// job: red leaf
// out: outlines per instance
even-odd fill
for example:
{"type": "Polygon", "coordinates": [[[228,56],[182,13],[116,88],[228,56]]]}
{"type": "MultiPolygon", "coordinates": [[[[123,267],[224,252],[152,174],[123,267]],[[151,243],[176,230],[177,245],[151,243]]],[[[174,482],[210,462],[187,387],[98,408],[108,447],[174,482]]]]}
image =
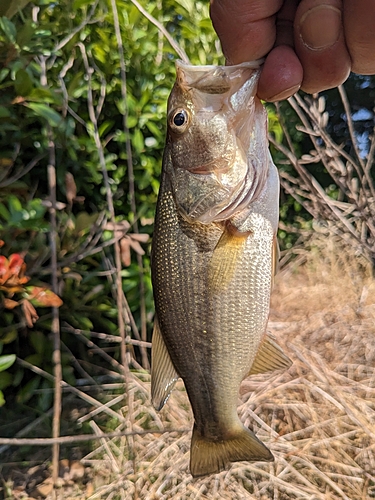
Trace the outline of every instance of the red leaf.
{"type": "Polygon", "coordinates": [[[6,298],[5,297],[3,301],[5,309],[13,309],[19,305],[20,304],[16,301],[6,298]]]}
{"type": "Polygon", "coordinates": [[[34,305],[37,307],[59,307],[64,303],[55,293],[50,290],[46,288],[42,287],[29,286],[25,289],[27,293],[26,299],[30,301],[34,305]]]}
{"type": "Polygon", "coordinates": [[[24,261],[24,260],[19,254],[15,253],[16,254],[12,254],[9,258],[9,271],[14,275],[19,276],[21,272],[25,270],[26,268],[24,261]]]}
{"type": "Polygon", "coordinates": [[[4,275],[7,271],[9,266],[8,259],[4,256],[0,256],[0,277],[4,275]]]}
{"type": "Polygon", "coordinates": [[[23,310],[26,322],[28,327],[32,328],[35,323],[38,319],[39,317],[33,305],[27,300],[23,300],[22,305],[23,310]]]}

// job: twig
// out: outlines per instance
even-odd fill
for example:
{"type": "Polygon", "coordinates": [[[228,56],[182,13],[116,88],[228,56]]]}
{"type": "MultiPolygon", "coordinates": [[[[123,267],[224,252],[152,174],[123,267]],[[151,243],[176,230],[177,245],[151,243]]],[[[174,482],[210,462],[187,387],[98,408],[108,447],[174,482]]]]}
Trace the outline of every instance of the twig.
{"type": "Polygon", "coordinates": [[[166,38],[172,47],[179,56],[186,64],[190,64],[189,58],[185,52],[172,37],[161,23],[158,21],[141,6],[137,0],[130,0],[138,9],[151,23],[155,25],[158,29],[166,38]]]}
{"type": "MultiPolygon", "coordinates": [[[[51,280],[52,290],[56,295],[58,291],[57,242],[56,197],[56,169],[55,146],[53,136],[52,127],[47,123],[48,150],[49,160],[47,168],[47,173],[49,189],[49,197],[51,204],[49,209],[50,217],[50,226],[49,239],[51,258],[51,280]]],[[[53,411],[52,434],[55,439],[59,437],[60,433],[60,426],[62,403],[62,392],[61,388],[62,376],[62,372],[60,342],[60,332],[59,309],[56,307],[52,307],[52,315],[51,332],[53,343],[53,352],[52,356],[54,375],[54,400],[53,411]]],[[[56,485],[59,469],[59,443],[54,443],[52,450],[52,477],[54,485],[56,485]]],[[[40,56],[39,61],[40,61],[41,73],[40,79],[43,87],[47,87],[48,82],[47,80],[46,57],[40,56]]]]}
{"type": "Polygon", "coordinates": [[[365,170],[365,166],[362,158],[359,151],[354,129],[352,117],[350,108],[347,96],[343,85],[338,85],[338,89],[344,108],[349,131],[352,144],[355,154],[360,165],[363,171],[365,170]]]}
{"type": "MultiPolygon", "coordinates": [[[[134,218],[136,214],[136,203],[135,190],[134,173],[132,151],[131,143],[128,125],[127,94],[127,79],[125,59],[117,7],[116,0],[111,0],[112,9],[114,20],[114,24],[120,64],[121,86],[121,93],[124,106],[124,111],[122,115],[122,122],[126,145],[126,152],[129,187],[129,195],[131,208],[134,218]]],[[[140,300],[141,326],[141,337],[142,341],[147,341],[146,305],[145,299],[144,273],[142,256],[137,253],[137,260],[139,272],[139,282],[140,288],[139,292],[140,300]]],[[[140,349],[142,360],[142,364],[145,369],[150,369],[146,348],[141,347],[140,349]]],[[[135,232],[138,233],[138,224],[136,218],[133,223],[135,232]]]]}
{"type": "Polygon", "coordinates": [[[104,437],[104,434],[93,420],[89,423],[91,427],[95,433],[96,436],[99,437],[105,450],[108,457],[109,457],[113,472],[116,474],[120,474],[120,469],[114,456],[109,446],[107,441],[104,437]]]}
{"type": "MultiPolygon", "coordinates": [[[[106,342],[121,343],[122,339],[118,336],[107,334],[99,332],[89,331],[85,331],[80,329],[76,329],[71,326],[67,323],[64,323],[68,326],[62,327],[62,331],[70,332],[83,335],[87,334],[93,337],[99,338],[106,341],[106,342]]],[[[146,348],[151,348],[152,345],[151,342],[144,342],[140,340],[133,339],[130,337],[126,337],[125,340],[126,344],[128,344],[145,347],[146,348]]]]}
{"type": "Polygon", "coordinates": [[[55,53],[59,51],[72,40],[72,38],[87,25],[93,22],[91,19],[94,14],[95,11],[100,0],[96,0],[94,4],[92,6],[87,16],[82,22],[81,24],[74,29],[64,38],[55,46],[53,52],[55,53]]]}
{"type": "MultiPolygon", "coordinates": [[[[119,414],[109,408],[107,408],[101,403],[94,398],[84,393],[78,389],[72,386],[63,380],[61,380],[60,385],[76,395],[88,403],[97,407],[103,407],[103,411],[105,412],[113,418],[117,419],[125,423],[126,419],[119,414]]],[[[18,358],[17,357],[17,362],[22,366],[47,379],[54,383],[55,383],[55,377],[47,372],[38,367],[18,358]]]]}
{"type": "Polygon", "coordinates": [[[98,435],[90,434],[73,436],[75,435],[64,436],[56,438],[4,438],[0,437],[0,445],[17,446],[45,446],[57,444],[68,444],[77,442],[85,442],[93,440],[105,439],[128,436],[142,436],[150,434],[159,434],[176,433],[183,434],[191,432],[191,428],[182,428],[178,429],[167,429],[163,430],[157,429],[153,429],[138,431],[131,431],[115,432],[98,435]]]}
{"type": "MultiPolygon", "coordinates": [[[[81,52],[88,79],[88,95],[87,100],[89,115],[94,128],[94,139],[98,151],[100,164],[101,166],[106,190],[108,207],[112,223],[115,228],[115,214],[111,189],[105,159],[103,147],[101,143],[99,132],[96,112],[94,106],[91,81],[93,71],[89,64],[85,47],[82,43],[78,44],[81,52]]],[[[126,381],[127,376],[129,369],[126,363],[125,328],[122,312],[123,306],[122,296],[121,261],[119,242],[115,240],[114,247],[116,270],[116,283],[118,307],[118,325],[121,338],[124,340],[121,344],[121,355],[124,379],[126,381]]],[[[106,84],[102,84],[102,91],[106,84]]]]}
{"type": "Polygon", "coordinates": [[[25,175],[36,166],[38,162],[46,156],[46,154],[45,153],[41,153],[28,163],[25,167],[21,169],[12,176],[1,182],[0,183],[0,188],[6,187],[12,184],[18,180],[25,175]]]}

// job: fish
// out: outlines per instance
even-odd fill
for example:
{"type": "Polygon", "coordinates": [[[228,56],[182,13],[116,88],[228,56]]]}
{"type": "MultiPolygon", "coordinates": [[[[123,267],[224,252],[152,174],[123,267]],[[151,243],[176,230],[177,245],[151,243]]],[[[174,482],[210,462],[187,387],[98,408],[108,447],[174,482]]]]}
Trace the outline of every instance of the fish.
{"type": "Polygon", "coordinates": [[[152,341],[151,368],[151,400],[157,411],[165,405],[177,380],[183,379],[194,417],[190,454],[190,472],[194,478],[220,472],[236,461],[274,461],[273,453],[241,421],[236,410],[240,384],[249,375],[287,368],[292,364],[273,337],[267,333],[271,289],[278,256],[278,249],[276,236],[279,212],[279,177],[268,148],[266,111],[256,95],[261,63],[252,62],[231,66],[196,66],[176,61],[176,80],[168,100],[167,111],[167,130],[151,253],[151,270],[155,307],[155,318],[152,341]]]}

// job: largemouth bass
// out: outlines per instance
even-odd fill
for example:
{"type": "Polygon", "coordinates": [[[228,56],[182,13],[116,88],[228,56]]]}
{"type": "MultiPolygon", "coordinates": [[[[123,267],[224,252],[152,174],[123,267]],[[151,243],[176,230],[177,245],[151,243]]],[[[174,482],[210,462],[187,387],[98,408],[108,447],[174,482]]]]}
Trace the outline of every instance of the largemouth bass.
{"type": "Polygon", "coordinates": [[[194,414],[194,425],[191,445],[190,468],[193,477],[218,472],[234,461],[270,461],[274,458],[270,451],[239,419],[236,408],[241,381],[250,374],[288,367],[290,362],[281,349],[266,332],[272,279],[277,253],[276,235],[278,218],[279,178],[268,149],[266,112],[255,95],[259,73],[259,63],[249,63],[225,67],[187,65],[179,61],[177,65],[177,77],[168,102],[168,128],[152,248],[152,275],[156,312],[152,351],[151,388],[153,405],[159,410],[164,406],[177,379],[182,377],[194,414]]]}

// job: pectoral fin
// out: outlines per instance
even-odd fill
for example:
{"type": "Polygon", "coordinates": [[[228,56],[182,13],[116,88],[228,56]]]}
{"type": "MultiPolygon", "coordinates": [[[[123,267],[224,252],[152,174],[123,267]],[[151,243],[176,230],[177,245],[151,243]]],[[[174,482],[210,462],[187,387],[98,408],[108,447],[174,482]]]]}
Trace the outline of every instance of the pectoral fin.
{"type": "Polygon", "coordinates": [[[152,403],[156,410],[160,410],[164,405],[169,397],[174,386],[179,377],[173,365],[161,333],[157,318],[155,317],[154,329],[152,339],[151,368],[151,393],[152,403]]]}
{"type": "Polygon", "coordinates": [[[286,369],[291,366],[292,362],[284,353],[280,346],[276,343],[271,335],[266,333],[261,343],[249,374],[250,375],[258,374],[281,369],[286,369]]]}
{"type": "Polygon", "coordinates": [[[214,250],[208,270],[209,284],[210,290],[214,293],[216,293],[223,289],[225,289],[230,282],[234,274],[238,260],[242,252],[249,233],[242,233],[238,232],[235,234],[225,229],[214,250]]]}

